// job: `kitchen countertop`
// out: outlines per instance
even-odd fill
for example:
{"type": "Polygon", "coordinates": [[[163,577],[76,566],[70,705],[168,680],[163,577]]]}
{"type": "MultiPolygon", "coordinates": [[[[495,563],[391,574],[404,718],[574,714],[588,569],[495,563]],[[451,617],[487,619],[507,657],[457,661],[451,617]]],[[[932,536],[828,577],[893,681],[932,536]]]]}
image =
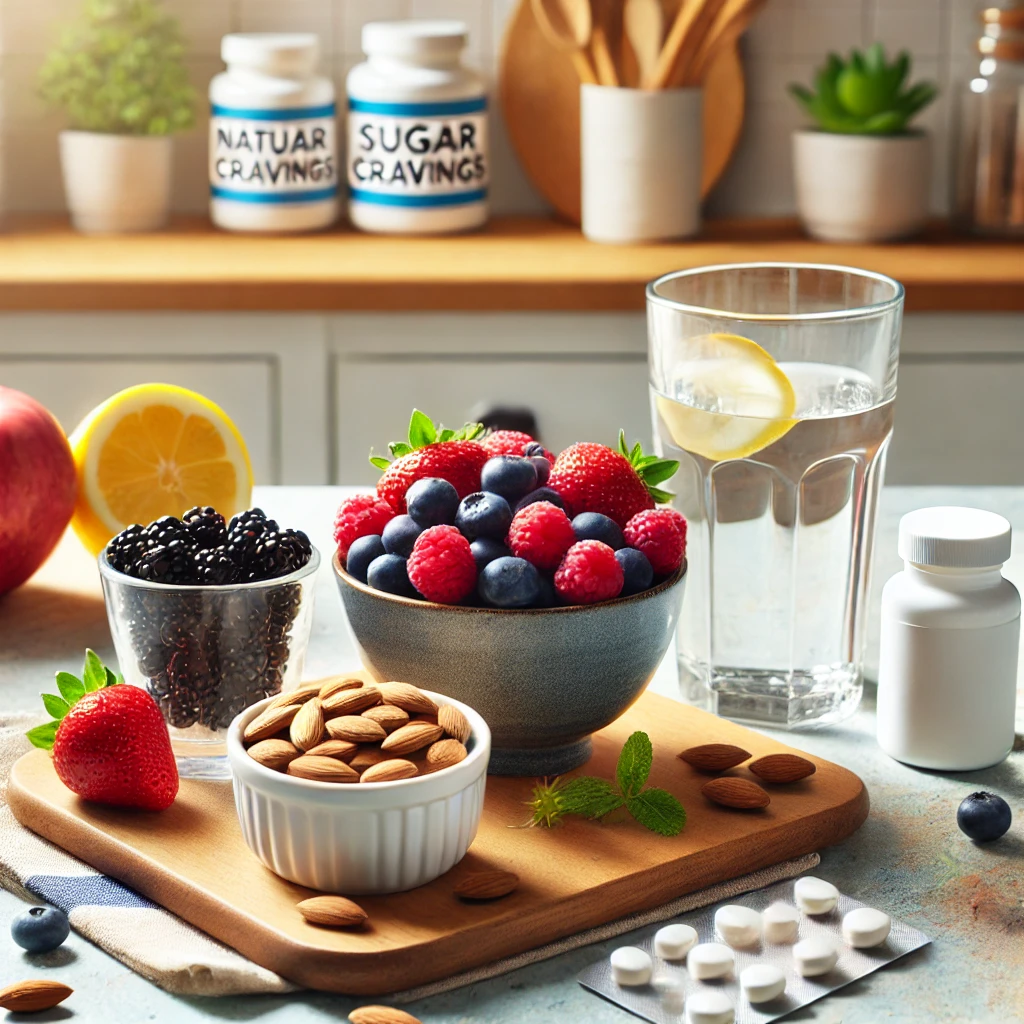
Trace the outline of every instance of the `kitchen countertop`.
{"type": "MultiPolygon", "coordinates": [[[[944,775],[911,769],[886,758],[874,743],[874,688],[869,683],[861,711],[845,723],[826,732],[785,734],[786,742],[849,767],[865,779],[873,803],[868,822],[843,845],[822,851],[821,874],[852,896],[900,916],[932,937],[934,944],[786,1019],[846,1024],[949,1022],[999,1024],[1019,1018],[1024,990],[1024,738],[1004,764],[985,771],[944,775]],[[1010,833],[996,844],[975,847],[955,827],[955,810],[963,795],[987,787],[1008,798],[1016,818],[1010,833]]],[[[166,994],[74,934],[56,953],[29,957],[6,939],[6,922],[25,905],[14,896],[0,890],[0,983],[47,973],[76,989],[74,1016],[62,1008],[32,1019],[192,1024],[199,1021],[246,1020],[300,1024],[341,1020],[357,1002],[322,993],[215,999],[183,999],[166,994]]],[[[107,660],[113,653],[93,565],[73,537],[67,537],[30,585],[0,600],[0,692],[5,710],[33,710],[58,669],[79,667],[84,646],[93,646],[107,660]]],[[[577,972],[629,939],[622,937],[407,1007],[427,1024],[626,1024],[636,1018],[584,991],[574,982],[577,972]]],[[[895,553],[898,518],[912,508],[940,504],[971,504],[1005,514],[1019,533],[1007,575],[1024,589],[1024,488],[946,487],[895,487],[884,489],[869,620],[868,676],[877,662],[879,587],[901,564],[895,553]]],[[[310,677],[340,671],[355,660],[326,560],[317,583],[317,604],[307,668],[310,677]]],[[[328,528],[342,488],[257,488],[256,502],[285,524],[306,528],[322,551],[328,549],[328,528]]],[[[674,662],[668,658],[651,686],[660,692],[675,696],[674,662]]],[[[1024,708],[1018,707],[1018,733],[1024,725],[1024,708]]]]}

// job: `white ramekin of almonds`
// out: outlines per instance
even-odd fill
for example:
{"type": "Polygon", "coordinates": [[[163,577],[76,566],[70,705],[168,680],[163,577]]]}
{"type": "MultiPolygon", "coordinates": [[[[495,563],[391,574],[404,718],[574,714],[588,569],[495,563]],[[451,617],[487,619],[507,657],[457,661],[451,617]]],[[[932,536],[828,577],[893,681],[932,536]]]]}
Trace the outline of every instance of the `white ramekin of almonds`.
{"type": "Polygon", "coordinates": [[[237,812],[246,843],[268,868],[283,878],[320,891],[350,894],[388,893],[408,890],[437,878],[461,860],[475,836],[481,816],[491,742],[490,732],[482,717],[465,704],[402,682],[372,684],[356,677],[338,676],[269,698],[245,710],[232,722],[226,738],[237,812]]]}

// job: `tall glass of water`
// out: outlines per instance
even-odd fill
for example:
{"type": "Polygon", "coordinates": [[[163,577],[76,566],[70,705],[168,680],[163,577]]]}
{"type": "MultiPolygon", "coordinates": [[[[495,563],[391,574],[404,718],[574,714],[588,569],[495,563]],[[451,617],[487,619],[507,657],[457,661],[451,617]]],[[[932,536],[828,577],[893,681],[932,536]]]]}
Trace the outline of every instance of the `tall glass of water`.
{"type": "Polygon", "coordinates": [[[681,271],[655,280],[647,289],[651,405],[658,453],[679,460],[675,504],[689,520],[688,583],[677,636],[683,697],[724,716],[758,724],[796,728],[836,722],[855,711],[861,696],[866,604],[877,504],[892,427],[904,290],[898,282],[879,274],[837,266],[770,264],[736,264],[681,271]]]}

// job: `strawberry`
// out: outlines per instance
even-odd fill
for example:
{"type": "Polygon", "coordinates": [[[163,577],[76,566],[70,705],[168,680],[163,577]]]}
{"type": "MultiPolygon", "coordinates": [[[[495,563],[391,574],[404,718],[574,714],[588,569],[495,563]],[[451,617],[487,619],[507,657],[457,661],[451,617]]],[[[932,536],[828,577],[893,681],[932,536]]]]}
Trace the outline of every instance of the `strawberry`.
{"type": "Polygon", "coordinates": [[[28,731],[27,736],[34,746],[51,750],[56,774],[69,789],[83,799],[100,803],[149,810],[163,810],[170,806],[178,791],[178,772],[167,729],[155,700],[142,688],[124,683],[121,676],[115,677],[92,650],[87,650],[82,679],[65,672],[57,672],[56,683],[61,695],[43,694],[43,704],[54,720],[28,731]]]}
{"type": "Polygon", "coordinates": [[[645,455],[639,442],[630,450],[626,445],[624,431],[619,432],[619,451],[597,443],[584,442],[575,444],[564,450],[555,461],[547,485],[562,497],[570,520],[583,512],[596,512],[610,517],[622,528],[636,513],[671,500],[673,495],[655,486],[670,478],[678,469],[678,462],[645,455]]]}
{"type": "Polygon", "coordinates": [[[377,484],[377,494],[401,515],[407,511],[405,495],[409,487],[419,479],[434,477],[446,479],[455,487],[460,499],[480,489],[480,472],[490,453],[475,439],[483,429],[482,424],[468,423],[457,432],[450,429],[439,429],[424,413],[414,409],[410,423],[408,442],[393,442],[388,446],[395,461],[372,456],[370,462],[385,473],[377,484]]]}
{"type": "MultiPolygon", "coordinates": [[[[528,445],[537,443],[534,438],[524,432],[512,430],[494,430],[482,437],[480,442],[489,452],[492,456],[504,454],[523,456],[528,445]]],[[[545,448],[542,455],[553,463],[556,457],[545,448]]]]}

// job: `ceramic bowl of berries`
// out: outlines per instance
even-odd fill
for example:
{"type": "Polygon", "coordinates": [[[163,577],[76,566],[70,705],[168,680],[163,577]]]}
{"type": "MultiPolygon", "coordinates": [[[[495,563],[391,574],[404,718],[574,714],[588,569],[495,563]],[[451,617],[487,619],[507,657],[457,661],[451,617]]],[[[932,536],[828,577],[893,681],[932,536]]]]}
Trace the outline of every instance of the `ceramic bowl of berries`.
{"type": "Polygon", "coordinates": [[[530,437],[510,431],[447,438],[428,421],[417,426],[415,413],[408,444],[395,445],[375,494],[358,495],[343,502],[336,517],[334,571],[350,629],[365,664],[378,679],[406,679],[469,703],[481,713],[492,731],[491,773],[514,775],[552,775],[577,767],[591,756],[591,734],[620,716],[647,687],[672,640],[685,584],[686,521],[677,511],[657,506],[671,496],[657,487],[676,470],[676,464],[627,447],[621,434],[618,450],[592,443],[574,444],[555,458],[530,437]]]}
{"type": "Polygon", "coordinates": [[[489,730],[481,716],[468,705],[401,681],[375,685],[358,676],[339,676],[304,685],[243,711],[229,729],[228,748],[237,811],[245,843],[268,868],[284,878],[315,890],[353,895],[404,891],[427,883],[448,871],[462,859],[476,835],[482,811],[490,746],[489,730]]]}
{"type": "Polygon", "coordinates": [[[196,507],[179,519],[168,515],[146,526],[132,525],[111,540],[98,558],[107,614],[121,671],[126,681],[146,689],[156,701],[166,721],[182,777],[227,778],[229,774],[225,746],[226,729],[242,710],[297,684],[302,673],[312,619],[314,579],[320,556],[303,532],[282,528],[259,509],[243,511],[228,521],[211,507],[196,507]]]}

